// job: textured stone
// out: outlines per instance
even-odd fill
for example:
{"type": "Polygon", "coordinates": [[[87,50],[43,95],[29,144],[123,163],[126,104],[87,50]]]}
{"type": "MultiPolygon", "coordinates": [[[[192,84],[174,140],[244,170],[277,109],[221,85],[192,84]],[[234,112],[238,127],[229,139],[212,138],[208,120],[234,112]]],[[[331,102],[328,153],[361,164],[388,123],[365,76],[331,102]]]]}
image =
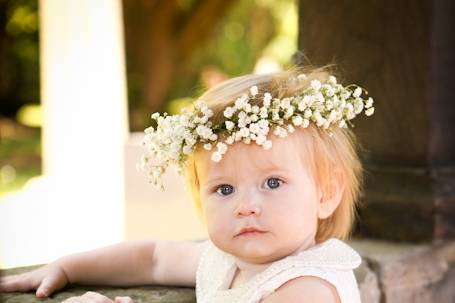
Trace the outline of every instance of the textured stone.
{"type": "MultiPolygon", "coordinates": [[[[75,285],[71,285],[56,293],[49,298],[44,299],[40,299],[36,297],[34,292],[24,293],[4,293],[0,294],[0,302],[9,303],[21,303],[42,302],[49,303],[54,302],[56,303],[73,296],[79,296],[83,294],[87,291],[96,291],[112,299],[113,299],[117,296],[129,296],[133,299],[135,303],[195,303],[196,301],[195,293],[193,288],[174,287],[146,286],[136,287],[127,287],[123,288],[117,287],[75,285]]],[[[2,275],[7,274],[7,275],[20,273],[26,271],[36,268],[37,266],[27,267],[6,270],[1,272],[2,275]]]]}
{"type": "MultiPolygon", "coordinates": [[[[364,263],[368,264],[377,277],[381,295],[379,302],[388,303],[403,303],[407,302],[426,303],[438,303],[455,302],[455,290],[453,286],[455,283],[455,241],[448,242],[438,245],[412,245],[398,244],[376,241],[356,241],[351,244],[361,253],[364,263]]],[[[364,303],[375,302],[379,301],[367,301],[366,295],[372,290],[369,288],[361,288],[362,293],[365,297],[364,303]]]]}

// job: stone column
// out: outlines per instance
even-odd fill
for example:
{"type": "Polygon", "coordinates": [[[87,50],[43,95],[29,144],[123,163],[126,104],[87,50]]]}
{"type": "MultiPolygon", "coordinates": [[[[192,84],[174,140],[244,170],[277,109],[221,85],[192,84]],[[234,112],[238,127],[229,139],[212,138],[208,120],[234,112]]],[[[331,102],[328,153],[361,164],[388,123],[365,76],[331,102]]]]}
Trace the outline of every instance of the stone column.
{"type": "Polygon", "coordinates": [[[425,241],[455,238],[455,94],[453,76],[455,69],[455,3],[449,0],[433,1],[347,1],[299,1],[299,48],[311,63],[318,66],[333,63],[337,65],[344,83],[356,83],[366,88],[375,100],[376,113],[372,118],[355,120],[355,131],[365,150],[362,154],[366,169],[366,189],[357,232],[365,236],[406,241],[425,241]]]}

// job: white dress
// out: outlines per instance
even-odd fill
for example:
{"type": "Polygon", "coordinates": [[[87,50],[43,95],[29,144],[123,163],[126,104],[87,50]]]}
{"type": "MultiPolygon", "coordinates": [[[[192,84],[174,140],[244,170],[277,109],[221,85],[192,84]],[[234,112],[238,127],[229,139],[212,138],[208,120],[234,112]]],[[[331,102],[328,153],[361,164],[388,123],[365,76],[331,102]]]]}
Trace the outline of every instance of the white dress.
{"type": "Polygon", "coordinates": [[[234,289],[227,289],[231,283],[237,268],[234,257],[220,250],[209,241],[201,257],[196,276],[196,294],[198,303],[257,303],[289,280],[302,276],[315,276],[323,279],[335,286],[342,303],[357,303],[361,302],[357,283],[353,271],[361,262],[361,257],[348,245],[337,239],[330,239],[295,255],[286,257],[273,263],[262,272],[258,274],[244,284],[234,289]]]}

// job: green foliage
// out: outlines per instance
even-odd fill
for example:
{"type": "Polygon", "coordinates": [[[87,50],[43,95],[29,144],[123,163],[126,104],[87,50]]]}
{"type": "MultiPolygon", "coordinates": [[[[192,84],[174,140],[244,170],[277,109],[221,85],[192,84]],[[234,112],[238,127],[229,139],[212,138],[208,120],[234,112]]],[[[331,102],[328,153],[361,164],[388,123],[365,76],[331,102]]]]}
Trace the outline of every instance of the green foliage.
{"type": "Polygon", "coordinates": [[[195,97],[201,94],[206,88],[201,81],[201,75],[205,68],[213,68],[230,77],[252,72],[258,59],[262,56],[266,56],[283,65],[289,64],[292,56],[297,47],[297,14],[294,0],[271,1],[267,0],[241,0],[232,7],[222,22],[218,24],[210,39],[195,51],[188,66],[181,71],[181,77],[176,77],[171,90],[169,104],[172,104],[174,98],[179,98],[188,96],[195,97]]]}
{"type": "Polygon", "coordinates": [[[5,51],[0,59],[0,71],[2,79],[0,87],[0,101],[3,105],[0,108],[0,115],[12,116],[22,104],[31,103],[39,103],[39,58],[38,35],[38,5],[37,0],[22,0],[8,1],[4,0],[0,2],[2,16],[0,19],[0,44],[5,45],[5,51]]]}

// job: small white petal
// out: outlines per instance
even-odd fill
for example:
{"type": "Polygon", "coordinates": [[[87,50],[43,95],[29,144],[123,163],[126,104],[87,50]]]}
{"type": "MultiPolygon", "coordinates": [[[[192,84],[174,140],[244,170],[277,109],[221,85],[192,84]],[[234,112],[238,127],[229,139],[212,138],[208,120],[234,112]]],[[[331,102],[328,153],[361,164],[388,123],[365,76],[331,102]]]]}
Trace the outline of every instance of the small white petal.
{"type": "Polygon", "coordinates": [[[318,80],[312,80],[310,84],[313,89],[317,91],[321,88],[321,82],[318,80]]]}
{"type": "Polygon", "coordinates": [[[357,87],[354,91],[352,95],[352,96],[356,98],[360,96],[362,92],[362,89],[359,87],[357,87]]]}
{"type": "Polygon", "coordinates": [[[250,88],[250,92],[252,96],[256,96],[258,93],[258,88],[257,86],[253,86],[250,88]]]}
{"type": "Polygon", "coordinates": [[[375,108],[373,107],[368,108],[365,112],[365,115],[368,116],[369,116],[373,115],[375,108]]]}
{"type": "Polygon", "coordinates": [[[219,162],[220,161],[222,157],[221,153],[217,152],[213,152],[215,153],[212,153],[211,160],[215,162],[219,162]]]}

